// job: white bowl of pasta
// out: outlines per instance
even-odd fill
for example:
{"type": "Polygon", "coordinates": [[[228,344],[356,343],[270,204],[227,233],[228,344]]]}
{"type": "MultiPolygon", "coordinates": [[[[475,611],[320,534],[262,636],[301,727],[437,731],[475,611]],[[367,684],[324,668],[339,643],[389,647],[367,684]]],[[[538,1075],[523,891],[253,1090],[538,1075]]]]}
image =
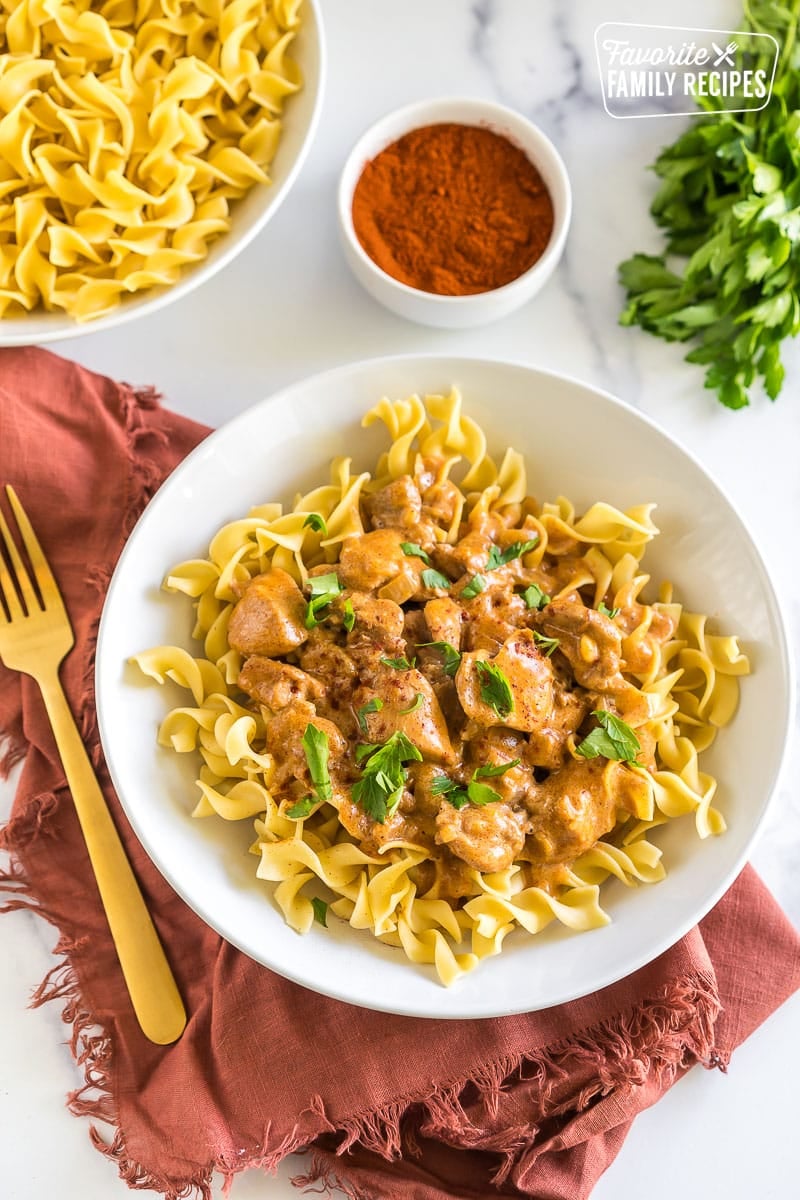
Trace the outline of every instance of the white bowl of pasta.
{"type": "Polygon", "coordinates": [[[257,961],[312,989],[367,1007],[430,1017],[481,1017],[548,1007],[603,987],[658,956],[708,911],[741,870],[779,775],[791,713],[791,666],[780,608],[757,548],[735,509],[695,460],[638,412],[585,384],[522,366],[480,360],[423,356],[380,359],[345,367],[288,388],[214,433],[179,467],[151,502],[126,546],[109,590],[98,639],[97,698],[102,740],[115,785],[136,834],[167,879],[204,920],[257,961]]]}
{"type": "Polygon", "coordinates": [[[324,47],[319,0],[258,0],[182,16],[162,0],[140,4],[130,25],[121,24],[114,4],[78,2],[53,16],[43,8],[24,24],[0,13],[0,39],[13,42],[14,54],[3,73],[3,84],[15,103],[5,119],[5,193],[0,212],[0,345],[41,344],[105,329],[154,312],[200,285],[229,263],[260,232],[290,190],[310,146],[321,109],[324,80],[324,47]]]}

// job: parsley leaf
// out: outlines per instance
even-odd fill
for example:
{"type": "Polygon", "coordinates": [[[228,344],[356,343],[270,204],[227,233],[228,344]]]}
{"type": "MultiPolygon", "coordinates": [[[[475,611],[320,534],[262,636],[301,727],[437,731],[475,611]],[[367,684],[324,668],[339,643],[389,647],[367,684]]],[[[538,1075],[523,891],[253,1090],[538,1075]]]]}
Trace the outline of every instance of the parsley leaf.
{"type": "Polygon", "coordinates": [[[598,606],[598,612],[610,619],[613,619],[620,611],[619,607],[616,607],[609,609],[603,601],[598,606]]]}
{"type": "Polygon", "coordinates": [[[356,748],[356,761],[363,762],[362,777],[353,785],[352,797],[377,823],[383,823],[396,811],[402,797],[407,774],[403,764],[412,761],[422,761],[422,756],[414,744],[400,731],[396,731],[383,745],[363,745],[356,748]]]}
{"type": "Polygon", "coordinates": [[[473,780],[478,780],[482,778],[499,777],[520,763],[521,759],[517,758],[508,762],[496,765],[486,765],[478,767],[473,774],[473,780]]]}
{"type": "Polygon", "coordinates": [[[605,710],[595,710],[592,714],[600,724],[575,747],[577,753],[585,758],[589,759],[601,756],[618,761],[633,762],[641,749],[639,740],[633,729],[624,721],[605,710]]]}
{"type": "Polygon", "coordinates": [[[327,735],[311,723],[307,723],[302,739],[302,743],[311,777],[319,801],[329,801],[332,797],[332,786],[328,769],[329,748],[327,735]]]}
{"type": "Polygon", "coordinates": [[[430,558],[428,554],[422,547],[415,543],[403,542],[400,545],[405,555],[422,559],[426,564],[430,564],[430,558]]]}
{"type": "Polygon", "coordinates": [[[484,702],[492,708],[501,720],[507,718],[514,709],[513,695],[508,681],[502,670],[492,663],[480,660],[475,663],[479,677],[481,697],[484,702]]]}
{"type": "Polygon", "coordinates": [[[328,903],[320,898],[314,897],[311,902],[314,913],[314,918],[318,923],[327,928],[327,921],[328,903]]]}
{"type": "Polygon", "coordinates": [[[308,577],[311,598],[307,606],[305,617],[305,626],[309,629],[316,627],[320,622],[320,617],[333,599],[344,590],[338,577],[334,572],[322,575],[308,577]]]}
{"type": "Polygon", "coordinates": [[[559,639],[548,637],[535,630],[534,633],[534,642],[544,652],[545,656],[550,657],[559,646],[559,639]]]}
{"type": "Polygon", "coordinates": [[[542,590],[538,584],[532,583],[522,594],[523,598],[528,608],[540,610],[551,602],[551,597],[542,590]]]}
{"type": "Polygon", "coordinates": [[[434,568],[427,568],[421,572],[421,577],[424,587],[431,589],[449,589],[451,585],[451,580],[446,576],[434,568]]]}
{"type": "Polygon", "coordinates": [[[436,777],[432,782],[430,788],[431,795],[437,795],[446,794],[461,786],[457,782],[445,775],[441,775],[436,777]]]}
{"type": "Polygon", "coordinates": [[[461,595],[463,599],[469,599],[473,598],[485,590],[486,586],[486,580],[484,576],[476,573],[463,589],[461,595]]]}
{"type": "Polygon", "coordinates": [[[320,513],[313,512],[308,514],[303,524],[303,528],[309,527],[316,532],[320,532],[323,536],[327,536],[328,531],[326,522],[320,513]]]}
{"type": "Polygon", "coordinates": [[[420,692],[417,692],[414,700],[410,706],[406,708],[397,710],[400,715],[407,715],[412,713],[421,707],[424,701],[424,694],[420,692]]]}
{"type": "Polygon", "coordinates": [[[343,626],[348,633],[353,631],[356,619],[352,601],[349,597],[345,600],[343,614],[343,626]]]}
{"type": "Polygon", "coordinates": [[[381,663],[396,670],[408,670],[412,669],[416,660],[409,661],[405,656],[396,658],[383,657],[379,658],[381,663]]]}
{"type": "Polygon", "coordinates": [[[308,796],[294,804],[286,810],[286,816],[293,820],[299,820],[308,817],[317,807],[321,800],[314,796],[308,796]]]}
{"type": "Polygon", "coordinates": [[[461,661],[461,654],[451,643],[444,641],[434,641],[426,643],[418,643],[418,648],[425,647],[430,647],[439,651],[444,656],[444,670],[446,675],[451,676],[455,676],[461,661]]]}
{"type": "MultiPolygon", "coordinates": [[[[650,209],[665,238],[662,256],[635,254],[619,266],[619,277],[628,299],[619,323],[640,328],[665,340],[693,343],[686,360],[705,367],[705,384],[727,408],[738,409],[748,405],[751,386],[760,379],[769,398],[776,399],[784,380],[780,344],[800,330],[799,222],[800,162],[797,152],[797,112],[800,108],[800,73],[797,68],[798,8],[767,0],[747,0],[745,27],[773,35],[781,46],[770,99],[757,112],[720,112],[721,98],[696,96],[698,107],[707,111],[658,155],[653,168],[662,181],[650,209]],[[667,257],[679,263],[674,271],[667,268],[667,257]]],[[[767,38],[746,38],[739,40],[735,66],[772,73],[774,50],[767,38]]]]}
{"type": "Polygon", "coordinates": [[[357,719],[362,732],[367,733],[367,727],[366,716],[371,713],[378,712],[383,708],[383,700],[376,695],[357,710],[357,719]]]}
{"type": "Polygon", "coordinates": [[[469,784],[467,788],[467,795],[469,800],[474,804],[480,806],[494,802],[501,802],[503,797],[488,785],[477,782],[473,779],[469,784]]]}
{"type": "Polygon", "coordinates": [[[508,546],[505,550],[501,550],[496,544],[492,544],[489,551],[486,567],[487,570],[493,570],[506,565],[515,559],[527,553],[535,547],[539,541],[538,534],[532,540],[524,541],[517,541],[508,546]]]}

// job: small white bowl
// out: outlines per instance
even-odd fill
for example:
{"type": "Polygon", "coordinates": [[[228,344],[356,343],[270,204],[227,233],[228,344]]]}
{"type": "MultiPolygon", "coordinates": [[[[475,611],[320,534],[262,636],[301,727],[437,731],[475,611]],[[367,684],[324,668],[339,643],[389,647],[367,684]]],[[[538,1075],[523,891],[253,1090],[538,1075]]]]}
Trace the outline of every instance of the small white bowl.
{"type": "Polygon", "coordinates": [[[326,66],[326,56],[320,0],[305,0],[301,12],[301,23],[291,53],[303,73],[303,88],[286,102],[281,137],[270,171],[270,185],[256,185],[232,207],[230,229],[212,243],[206,257],[196,264],[183,269],[177,282],[168,286],[156,287],[123,297],[118,307],[96,319],[80,322],[62,311],[46,311],[40,307],[27,314],[0,319],[0,347],[48,343],[107,330],[141,316],[150,315],[195,289],[229,264],[261,231],[278,209],[293,185],[313,140],[322,107],[326,66]]]}
{"type": "Polygon", "coordinates": [[[442,98],[417,102],[385,115],[362,135],[346,160],[339,182],[338,197],[339,229],[346,259],[356,278],[371,296],[402,317],[422,324],[453,329],[482,325],[500,318],[517,309],[539,291],[551,275],[562,254],[571,217],[571,189],[566,168],[555,146],[538,127],[508,107],[475,98],[442,98]],[[532,266],[508,284],[489,291],[461,296],[442,295],[411,287],[383,271],[366,252],[355,233],[352,215],[353,194],[365,165],[389,145],[416,128],[439,123],[455,123],[486,128],[505,137],[524,152],[538,170],[553,200],[554,224],[550,240],[543,254],[532,266]]]}

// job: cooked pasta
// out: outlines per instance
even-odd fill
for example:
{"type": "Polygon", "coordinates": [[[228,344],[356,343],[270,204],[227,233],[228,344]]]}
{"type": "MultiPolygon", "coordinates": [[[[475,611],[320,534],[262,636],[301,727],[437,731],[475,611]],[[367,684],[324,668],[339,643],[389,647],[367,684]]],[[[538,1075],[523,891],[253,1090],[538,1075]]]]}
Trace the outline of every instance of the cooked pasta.
{"type": "Polygon", "coordinates": [[[13,316],[36,308],[61,309],[81,322],[106,314],[127,294],[176,282],[183,268],[206,257],[210,242],[229,229],[232,204],[256,184],[269,183],[268,169],[280,139],[282,102],[302,85],[299,72],[288,51],[299,24],[300,0],[115,0],[92,4],[85,0],[0,0],[0,201],[0,316],[13,316]]]}
{"type": "Polygon", "coordinates": [[[160,646],[135,657],[143,672],[160,682],[171,679],[190,694],[190,704],[170,710],[158,731],[161,745],[199,758],[195,816],[255,821],[256,875],[275,885],[273,896],[289,925],[303,933],[329,913],[403,950],[413,963],[432,965],[445,985],[498,951],[513,930],[537,933],[554,920],[577,932],[607,923],[599,888],[610,876],[629,886],[659,881],[666,871],[649,831],[675,817],[690,816],[701,839],[725,830],[724,818],[713,804],[717,782],[700,769],[698,757],[736,710],[739,677],[750,669],[735,637],[709,633],[705,616],[685,611],[665,584],[653,602],[643,597],[650,580],[639,564],[657,531],[647,502],[623,511],[602,500],[579,514],[565,497],[540,504],[529,495],[523,456],[509,448],[499,465],[488,454],[485,434],[462,410],[461,396],[452,393],[380,402],[362,422],[385,424],[391,441],[372,472],[355,473],[350,458],[335,458],[328,483],[296,498],[290,510],[267,503],[218,531],[205,558],[179,564],[164,585],[193,599],[198,656],[174,646],[160,646]]]}

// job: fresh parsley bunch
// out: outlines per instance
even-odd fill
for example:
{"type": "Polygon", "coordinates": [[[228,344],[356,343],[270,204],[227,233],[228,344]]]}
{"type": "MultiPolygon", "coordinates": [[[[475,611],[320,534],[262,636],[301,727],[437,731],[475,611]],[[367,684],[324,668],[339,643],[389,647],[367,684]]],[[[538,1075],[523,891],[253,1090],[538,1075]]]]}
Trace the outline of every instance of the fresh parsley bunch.
{"type": "MultiPolygon", "coordinates": [[[[687,259],[681,274],[668,268],[666,258],[637,253],[618,268],[629,301],[620,318],[622,325],[636,325],[667,340],[696,342],[685,359],[706,366],[705,387],[716,390],[719,400],[732,410],[747,406],[749,386],[760,376],[771,400],[779,395],[785,374],[780,355],[780,342],[800,330],[800,46],[797,39],[800,0],[784,5],[767,0],[751,0],[746,4],[745,25],[754,32],[773,34],[781,48],[771,99],[762,110],[702,117],[672,145],[663,150],[653,166],[662,183],[650,210],[667,238],[666,254],[687,259]]],[[[767,53],[747,65],[771,72],[772,56],[767,53]]],[[[709,112],[727,102],[701,97],[697,102],[709,112]]]]}

